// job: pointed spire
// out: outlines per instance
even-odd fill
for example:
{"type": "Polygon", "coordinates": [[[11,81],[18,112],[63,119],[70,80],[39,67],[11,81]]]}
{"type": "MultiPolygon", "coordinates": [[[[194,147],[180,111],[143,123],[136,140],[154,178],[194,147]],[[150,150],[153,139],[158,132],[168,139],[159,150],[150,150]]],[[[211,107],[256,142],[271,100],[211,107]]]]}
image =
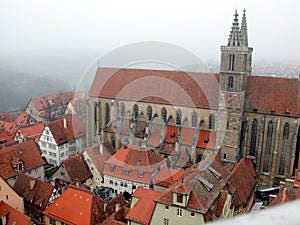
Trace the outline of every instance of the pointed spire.
{"type": "Polygon", "coordinates": [[[247,28],[246,13],[246,9],[244,9],[243,12],[244,12],[243,14],[241,26],[241,32],[242,46],[248,47],[248,39],[247,28]]]}
{"type": "Polygon", "coordinates": [[[233,24],[232,29],[230,32],[228,43],[228,46],[240,46],[241,44],[241,33],[239,25],[238,18],[237,10],[236,9],[234,16],[235,17],[234,20],[233,24]]]}

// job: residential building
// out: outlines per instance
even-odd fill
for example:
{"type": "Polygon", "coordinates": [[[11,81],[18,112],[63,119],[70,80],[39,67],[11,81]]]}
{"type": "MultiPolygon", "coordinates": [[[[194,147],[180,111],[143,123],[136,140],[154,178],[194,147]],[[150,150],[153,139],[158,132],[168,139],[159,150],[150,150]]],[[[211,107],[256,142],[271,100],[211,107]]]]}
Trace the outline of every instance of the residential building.
{"type": "MultiPolygon", "coordinates": [[[[253,48],[249,47],[246,14],[244,9],[240,26],[237,12],[235,12],[234,19],[227,44],[221,47],[220,73],[174,71],[124,68],[98,68],[89,92],[87,103],[87,142],[89,146],[101,142],[110,141],[117,150],[124,144],[140,145],[153,149],[152,145],[148,144],[148,140],[152,138],[154,132],[148,132],[154,122],[164,134],[167,126],[176,126],[178,130],[175,145],[165,145],[168,152],[181,152],[185,155],[190,156],[191,163],[185,163],[184,166],[190,166],[200,160],[201,156],[205,150],[196,147],[198,132],[211,132],[216,134],[216,141],[213,148],[206,151],[212,153],[219,152],[222,162],[228,169],[232,169],[240,158],[253,158],[260,183],[266,186],[278,185],[281,180],[293,177],[294,169],[299,168],[300,162],[300,127],[299,114],[300,82],[298,78],[280,78],[251,75],[252,56],[253,48]],[[181,141],[181,132],[183,128],[193,129],[195,138],[187,149],[181,141]]],[[[153,143],[158,143],[157,150],[161,151],[160,138],[153,143]]]]}
{"type": "Polygon", "coordinates": [[[0,201],[0,216],[1,214],[0,220],[0,224],[6,225],[10,224],[15,225],[13,224],[24,225],[28,225],[32,224],[29,222],[31,221],[30,217],[22,213],[9,205],[2,201],[0,201]]]}
{"type": "Polygon", "coordinates": [[[132,194],[138,186],[149,188],[153,188],[153,180],[155,175],[162,169],[166,166],[166,159],[146,148],[141,147],[137,146],[127,145],[120,149],[109,159],[104,163],[103,177],[104,181],[103,186],[114,188],[115,194],[126,192],[132,194]]]}
{"type": "Polygon", "coordinates": [[[85,149],[86,144],[85,137],[85,129],[84,125],[77,116],[69,116],[46,124],[42,134],[39,139],[39,144],[41,148],[42,152],[42,156],[46,159],[48,163],[58,167],[62,162],[64,160],[78,153],[82,153],[85,149]]]}
{"type": "Polygon", "coordinates": [[[83,154],[85,160],[91,171],[93,175],[93,181],[91,185],[90,184],[91,188],[95,188],[100,187],[103,183],[103,176],[104,162],[108,160],[115,152],[115,149],[114,149],[109,141],[105,142],[107,143],[92,146],[86,149],[83,154]]]}
{"type": "Polygon", "coordinates": [[[130,205],[130,209],[127,215],[126,214],[126,219],[129,220],[127,224],[132,225],[136,224],[149,225],[154,211],[155,205],[155,200],[163,193],[156,191],[140,187],[139,186],[132,196],[131,204],[130,205]]]}
{"type": "Polygon", "coordinates": [[[16,133],[14,140],[20,142],[21,142],[25,141],[29,139],[34,139],[32,140],[38,141],[38,139],[42,133],[45,127],[46,126],[42,123],[40,122],[32,125],[28,125],[21,127],[19,127],[17,132],[16,133]]]}
{"type": "Polygon", "coordinates": [[[85,115],[85,106],[86,96],[84,92],[76,92],[73,99],[70,101],[65,111],[65,114],[78,115],[80,117],[86,116],[85,115]]]}
{"type": "Polygon", "coordinates": [[[21,112],[15,120],[15,121],[18,125],[20,127],[31,125],[35,124],[38,121],[34,119],[31,115],[26,112],[21,112]]]}
{"type": "Polygon", "coordinates": [[[92,177],[93,175],[86,162],[82,154],[78,154],[76,155],[71,157],[63,161],[56,171],[52,176],[52,180],[54,181],[55,185],[55,186],[59,191],[61,194],[69,184],[77,182],[88,184],[88,185],[92,183],[92,177]]]}
{"type": "Polygon", "coordinates": [[[100,197],[95,195],[90,191],[76,186],[70,185],[61,196],[54,201],[44,212],[45,218],[45,225],[49,225],[54,224],[58,225],[67,224],[73,224],[88,225],[101,224],[106,218],[103,209],[104,204],[100,197]]]}
{"type": "Polygon", "coordinates": [[[58,197],[58,193],[55,189],[53,185],[43,181],[37,179],[26,174],[20,173],[15,183],[13,188],[18,194],[24,198],[25,204],[25,211],[28,216],[30,216],[32,221],[36,224],[44,224],[44,216],[42,212],[58,197]]]}
{"type": "Polygon", "coordinates": [[[51,94],[44,96],[40,96],[32,98],[29,102],[26,107],[26,112],[32,116],[35,120],[44,122],[45,123],[50,122],[52,121],[63,117],[65,110],[69,102],[73,99],[74,93],[75,92],[70,91],[68,92],[62,92],[51,94]]]}
{"type": "Polygon", "coordinates": [[[19,173],[25,173],[31,176],[40,180],[44,180],[44,173],[45,175],[44,167],[45,163],[41,155],[41,151],[38,144],[36,144],[34,140],[29,140],[24,142],[13,145],[5,148],[0,151],[0,174],[9,184],[9,185],[13,187],[19,173]]]}
{"type": "Polygon", "coordinates": [[[23,197],[16,192],[6,181],[7,180],[3,179],[0,175],[0,201],[2,201],[6,203],[15,209],[23,213],[25,212],[24,202],[23,197]]]}

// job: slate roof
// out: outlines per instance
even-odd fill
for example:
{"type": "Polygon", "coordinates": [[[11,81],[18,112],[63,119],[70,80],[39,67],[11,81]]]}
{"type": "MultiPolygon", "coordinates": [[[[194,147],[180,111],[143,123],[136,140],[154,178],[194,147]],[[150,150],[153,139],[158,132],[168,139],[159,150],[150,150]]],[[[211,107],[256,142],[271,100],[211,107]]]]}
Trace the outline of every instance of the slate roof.
{"type": "Polygon", "coordinates": [[[104,163],[107,160],[114,154],[115,154],[115,151],[113,147],[109,141],[108,141],[103,144],[103,153],[101,153],[99,149],[99,145],[95,145],[90,147],[86,149],[86,152],[96,167],[98,171],[102,174],[103,173],[104,163]]]}
{"type": "Polygon", "coordinates": [[[184,175],[184,180],[180,179],[167,189],[160,197],[155,200],[158,202],[167,205],[172,205],[173,200],[173,192],[178,193],[184,194],[189,194],[189,199],[186,208],[187,210],[205,214],[215,201],[216,200],[228,181],[230,177],[230,172],[223,167],[219,162],[212,157],[208,157],[195,165],[195,168],[191,167],[192,168],[187,169],[184,175]]]}
{"type": "Polygon", "coordinates": [[[53,185],[43,181],[39,180],[28,175],[23,173],[20,173],[17,178],[13,188],[14,188],[14,190],[28,202],[35,206],[35,209],[42,210],[40,211],[45,210],[49,200],[52,194],[54,189],[53,185]]]}
{"type": "Polygon", "coordinates": [[[44,160],[43,160],[41,155],[39,146],[36,144],[34,140],[29,140],[24,142],[13,145],[5,148],[0,151],[0,173],[3,178],[7,180],[8,179],[12,177],[17,175],[17,173],[14,169],[12,165],[13,162],[21,160],[24,164],[24,170],[25,172],[30,170],[41,166],[45,164],[44,160]]]}
{"type": "Polygon", "coordinates": [[[103,210],[103,202],[99,196],[94,195],[91,191],[70,185],[61,195],[61,196],[56,199],[43,213],[48,216],[69,224],[78,224],[82,225],[99,224],[104,221],[105,217],[103,210]]]}
{"type": "Polygon", "coordinates": [[[74,116],[68,116],[65,118],[57,120],[54,121],[46,124],[46,125],[50,130],[54,138],[56,143],[59,145],[72,141],[77,138],[79,138],[85,136],[85,126],[76,115],[72,115],[74,116]],[[64,127],[64,120],[66,120],[66,127],[64,127]]]}
{"type": "Polygon", "coordinates": [[[152,190],[140,187],[138,187],[136,191],[134,193],[132,197],[134,198],[138,198],[138,201],[133,206],[130,210],[126,217],[126,219],[140,224],[146,225],[150,224],[151,219],[155,206],[155,202],[154,200],[159,197],[162,193],[157,191],[152,190]]]}
{"type": "Polygon", "coordinates": [[[73,156],[63,161],[63,164],[72,182],[75,182],[77,178],[80,182],[84,183],[87,179],[92,177],[93,176],[82,154],[78,154],[73,156]]]}
{"type": "Polygon", "coordinates": [[[28,216],[24,214],[13,208],[4,202],[2,201],[0,201],[0,218],[6,216],[6,223],[7,225],[14,224],[14,221],[16,225],[29,225],[31,220],[32,219],[28,216]]]}

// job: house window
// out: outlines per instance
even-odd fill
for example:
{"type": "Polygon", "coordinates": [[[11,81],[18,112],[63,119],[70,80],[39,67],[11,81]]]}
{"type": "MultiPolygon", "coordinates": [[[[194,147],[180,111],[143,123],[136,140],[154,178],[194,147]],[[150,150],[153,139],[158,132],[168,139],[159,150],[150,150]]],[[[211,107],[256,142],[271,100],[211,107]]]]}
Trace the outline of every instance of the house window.
{"type": "Polygon", "coordinates": [[[252,156],[255,156],[256,146],[257,130],[257,123],[258,123],[257,119],[254,119],[252,123],[251,136],[250,152],[251,157],[252,156]]]}
{"type": "Polygon", "coordinates": [[[193,217],[195,217],[195,213],[193,212],[191,212],[191,217],[195,218],[193,217]]]}
{"type": "Polygon", "coordinates": [[[133,184],[132,189],[136,189],[136,185],[134,185],[133,184]]]}
{"type": "Polygon", "coordinates": [[[136,119],[137,119],[139,112],[139,108],[137,104],[134,104],[133,111],[133,118],[136,119]]]}
{"type": "Polygon", "coordinates": [[[110,171],[113,172],[114,170],[114,166],[110,166],[110,171]]]}
{"type": "Polygon", "coordinates": [[[167,120],[167,111],[165,107],[163,107],[162,110],[162,119],[166,124],[167,120]]]}
{"type": "Polygon", "coordinates": [[[127,183],[124,183],[124,187],[127,188],[127,183]]]}
{"type": "Polygon", "coordinates": [[[167,204],[165,207],[165,210],[169,210],[169,206],[167,204]]]}
{"type": "Polygon", "coordinates": [[[121,116],[123,117],[125,114],[125,104],[123,103],[121,103],[120,112],[121,116]]]}
{"type": "Polygon", "coordinates": [[[10,199],[9,198],[8,194],[7,196],[6,194],[6,200],[10,199]]]}
{"type": "Polygon", "coordinates": [[[232,71],[234,71],[234,67],[235,55],[234,54],[230,54],[230,55],[229,70],[232,71]]]}
{"type": "Polygon", "coordinates": [[[56,225],[56,220],[52,218],[50,218],[50,221],[49,221],[51,225],[56,225]]]}
{"type": "Polygon", "coordinates": [[[284,127],[283,137],[282,144],[282,148],[280,156],[280,161],[278,174],[280,175],[284,175],[285,171],[286,155],[288,146],[289,130],[289,125],[287,122],[284,127]]]}
{"type": "Polygon", "coordinates": [[[196,112],[193,111],[192,114],[192,127],[196,127],[197,125],[197,116],[196,112]]]}
{"type": "Polygon", "coordinates": [[[147,117],[148,121],[151,121],[152,119],[152,108],[153,107],[149,106],[147,108],[147,117]]]}
{"type": "Polygon", "coordinates": [[[129,175],[130,173],[130,171],[128,170],[123,170],[123,172],[125,175],[129,175]]]}
{"type": "Polygon", "coordinates": [[[106,103],[105,108],[105,126],[109,123],[110,119],[110,108],[108,103],[106,103]]]}
{"type": "Polygon", "coordinates": [[[169,225],[169,219],[165,218],[163,220],[163,225],[169,225]]]}
{"type": "Polygon", "coordinates": [[[182,209],[177,209],[177,216],[181,217],[182,215],[182,209]]]}
{"type": "Polygon", "coordinates": [[[209,119],[209,129],[211,130],[215,129],[215,118],[214,114],[210,114],[209,119]]]}
{"type": "Polygon", "coordinates": [[[234,78],[231,76],[230,75],[228,82],[228,90],[231,91],[233,90],[234,82],[234,78]]]}
{"type": "Polygon", "coordinates": [[[268,172],[269,170],[270,159],[271,153],[272,144],[273,130],[274,125],[272,121],[271,120],[268,124],[267,134],[266,143],[266,147],[264,160],[263,167],[263,172],[268,172]]]}
{"type": "Polygon", "coordinates": [[[177,193],[177,202],[179,203],[183,203],[183,195],[179,193],[177,193]]]}
{"type": "Polygon", "coordinates": [[[61,222],[61,225],[70,225],[64,222],[61,222]]]}
{"type": "Polygon", "coordinates": [[[143,178],[143,172],[139,172],[139,178],[143,178]]]}
{"type": "Polygon", "coordinates": [[[111,184],[113,184],[113,181],[111,180],[108,182],[111,184]]]}
{"type": "Polygon", "coordinates": [[[122,187],[124,186],[122,181],[120,184],[121,188],[122,187]]]}
{"type": "Polygon", "coordinates": [[[177,125],[181,125],[182,119],[182,113],[180,109],[178,109],[176,113],[176,123],[177,125]]]}

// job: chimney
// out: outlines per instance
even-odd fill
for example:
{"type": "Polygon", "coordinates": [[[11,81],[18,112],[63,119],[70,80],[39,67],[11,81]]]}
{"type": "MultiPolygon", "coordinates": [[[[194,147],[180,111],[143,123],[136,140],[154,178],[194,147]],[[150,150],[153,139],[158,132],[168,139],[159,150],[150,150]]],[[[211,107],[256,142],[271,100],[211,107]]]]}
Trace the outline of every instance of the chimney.
{"type": "Polygon", "coordinates": [[[30,179],[30,190],[33,190],[34,187],[36,182],[35,179],[30,179]]]}
{"type": "Polygon", "coordinates": [[[67,120],[65,116],[63,119],[63,125],[66,130],[67,127],[67,120]]]}

